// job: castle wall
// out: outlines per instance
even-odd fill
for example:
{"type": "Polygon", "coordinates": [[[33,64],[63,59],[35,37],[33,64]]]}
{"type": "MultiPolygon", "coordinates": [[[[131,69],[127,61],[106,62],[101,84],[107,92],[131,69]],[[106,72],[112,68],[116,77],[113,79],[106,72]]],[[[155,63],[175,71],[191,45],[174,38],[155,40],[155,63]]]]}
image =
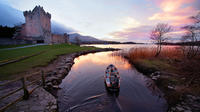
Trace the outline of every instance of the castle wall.
{"type": "Polygon", "coordinates": [[[61,35],[55,34],[51,34],[51,15],[47,12],[45,12],[43,8],[39,6],[37,6],[31,11],[26,11],[22,12],[24,13],[25,20],[25,24],[21,24],[23,25],[19,28],[19,33],[17,32],[15,37],[13,38],[20,40],[20,39],[30,42],[28,41],[32,41],[32,43],[36,43],[43,42],[49,44],[70,43],[68,42],[69,38],[67,34],[61,35]]]}
{"type": "Polygon", "coordinates": [[[51,16],[50,14],[45,12],[43,8],[39,6],[37,6],[32,10],[34,11],[25,11],[24,14],[26,23],[25,24],[25,33],[24,33],[27,38],[31,38],[31,39],[36,41],[41,40],[43,40],[45,44],[46,43],[51,44],[52,41],[51,36],[51,23],[50,18],[51,20],[51,16]]]}
{"type": "Polygon", "coordinates": [[[42,13],[41,11],[40,18],[40,22],[41,26],[43,29],[43,30],[51,32],[51,22],[49,17],[43,14],[42,13]]]}
{"type": "Polygon", "coordinates": [[[67,37],[64,35],[52,34],[51,38],[52,36],[52,43],[54,44],[67,43],[68,41],[67,42],[67,37]]]}
{"type": "Polygon", "coordinates": [[[43,32],[41,27],[39,18],[39,14],[35,14],[35,15],[30,14],[30,15],[25,16],[25,20],[26,22],[25,26],[26,36],[29,37],[38,37],[43,36],[43,32]]]}

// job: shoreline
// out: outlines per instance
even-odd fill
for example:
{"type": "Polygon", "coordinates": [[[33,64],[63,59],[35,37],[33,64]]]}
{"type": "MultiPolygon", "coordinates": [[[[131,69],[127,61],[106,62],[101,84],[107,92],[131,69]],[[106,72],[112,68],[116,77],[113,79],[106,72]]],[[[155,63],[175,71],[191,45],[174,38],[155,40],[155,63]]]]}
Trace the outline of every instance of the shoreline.
{"type": "MultiPolygon", "coordinates": [[[[181,94],[177,91],[175,90],[177,89],[175,84],[171,83],[170,80],[173,79],[177,78],[179,76],[176,74],[172,73],[158,70],[158,69],[148,67],[138,62],[135,62],[131,60],[126,56],[121,56],[125,59],[131,64],[140,72],[144,75],[150,78],[160,90],[164,93],[164,97],[166,100],[168,104],[168,108],[167,112],[199,112],[200,110],[200,105],[199,100],[200,102],[200,97],[198,96],[194,96],[190,94],[187,93],[181,94]]],[[[185,84],[184,87],[185,88],[187,88],[185,84]]]]}
{"type": "Polygon", "coordinates": [[[74,62],[74,59],[80,56],[89,54],[90,53],[104,52],[109,51],[116,51],[121,49],[107,48],[101,48],[103,49],[91,50],[87,51],[83,51],[79,52],[66,55],[62,56],[62,60],[61,58],[59,62],[58,61],[56,66],[53,70],[47,71],[49,72],[44,74],[46,74],[46,81],[45,79],[46,84],[45,89],[55,97],[57,97],[57,91],[60,89],[59,86],[62,82],[62,78],[63,79],[67,76],[70,71],[72,66],[73,66],[74,62]]]}
{"type": "Polygon", "coordinates": [[[59,89],[59,85],[62,83],[62,79],[63,79],[67,76],[71,69],[74,63],[74,59],[82,55],[85,55],[91,53],[103,52],[110,51],[116,51],[121,49],[107,48],[102,48],[100,49],[90,50],[67,54],[58,56],[56,59],[51,62],[46,66],[41,66],[33,68],[30,72],[40,71],[43,70],[45,75],[45,84],[46,84],[44,88],[42,87],[37,88],[30,96],[29,100],[23,100],[7,108],[5,111],[29,111],[43,111],[56,112],[58,111],[57,98],[57,93],[60,88],[59,89]]]}

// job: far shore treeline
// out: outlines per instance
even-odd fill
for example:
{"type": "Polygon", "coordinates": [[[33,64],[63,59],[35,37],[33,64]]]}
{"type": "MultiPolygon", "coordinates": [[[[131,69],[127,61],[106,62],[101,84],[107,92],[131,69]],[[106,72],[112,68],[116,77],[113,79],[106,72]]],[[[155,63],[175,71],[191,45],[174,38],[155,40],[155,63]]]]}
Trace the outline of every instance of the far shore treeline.
{"type": "Polygon", "coordinates": [[[5,26],[0,25],[0,38],[12,38],[16,30],[16,28],[15,27],[11,27],[5,26]]]}

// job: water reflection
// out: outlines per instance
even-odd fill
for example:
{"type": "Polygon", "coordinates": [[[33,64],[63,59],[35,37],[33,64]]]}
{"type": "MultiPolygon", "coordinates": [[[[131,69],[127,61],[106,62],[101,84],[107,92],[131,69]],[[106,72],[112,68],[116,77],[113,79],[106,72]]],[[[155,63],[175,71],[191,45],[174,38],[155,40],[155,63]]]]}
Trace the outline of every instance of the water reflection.
{"type": "MultiPolygon", "coordinates": [[[[158,46],[154,44],[109,44],[105,45],[101,44],[90,44],[88,45],[81,45],[84,46],[93,46],[101,48],[115,48],[124,49],[122,50],[127,51],[131,49],[132,48],[155,48],[158,46]]],[[[177,45],[162,45],[162,48],[178,48],[181,46],[177,45]]]]}
{"type": "Polygon", "coordinates": [[[102,53],[89,54],[75,59],[75,63],[72,68],[72,69],[68,75],[63,81],[60,87],[62,88],[58,93],[58,99],[59,111],[63,112],[68,111],[85,111],[89,112],[104,111],[115,112],[120,111],[131,112],[135,111],[136,112],[162,112],[166,111],[166,101],[158,95],[153,94],[146,86],[146,82],[147,78],[143,76],[143,75],[139,73],[133,68],[131,66],[127,61],[119,57],[111,54],[113,52],[100,52],[102,53]],[[120,91],[118,94],[108,93],[105,88],[103,77],[105,72],[106,67],[112,63],[117,67],[121,77],[121,82],[120,91]]]}
{"type": "Polygon", "coordinates": [[[97,67],[97,65],[100,66],[109,65],[107,64],[111,63],[115,65],[118,65],[118,68],[129,70],[127,69],[131,69],[131,67],[129,63],[122,58],[121,57],[112,55],[114,53],[102,52],[100,53],[96,53],[94,57],[94,54],[89,54],[86,56],[82,56],[78,58],[76,58],[74,62],[75,62],[76,65],[74,66],[73,67],[74,70],[78,70],[78,69],[86,67],[84,66],[88,64],[89,64],[89,62],[96,65],[97,67]],[[108,57],[110,58],[107,58],[108,57]],[[77,63],[79,64],[76,64],[77,63]]]}
{"type": "Polygon", "coordinates": [[[117,48],[125,50],[128,50],[133,47],[135,48],[140,47],[153,47],[156,45],[152,44],[105,44],[107,45],[101,44],[90,44],[88,45],[82,45],[85,46],[93,46],[101,48],[117,48]]]}

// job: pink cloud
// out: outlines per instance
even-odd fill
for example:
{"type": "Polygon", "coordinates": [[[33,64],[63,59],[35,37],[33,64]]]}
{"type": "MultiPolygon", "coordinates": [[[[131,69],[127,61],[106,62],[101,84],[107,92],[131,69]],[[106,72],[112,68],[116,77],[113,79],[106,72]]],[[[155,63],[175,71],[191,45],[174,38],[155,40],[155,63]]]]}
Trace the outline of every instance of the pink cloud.
{"type": "Polygon", "coordinates": [[[155,1],[158,6],[159,6],[162,11],[163,12],[156,13],[152,15],[152,16],[147,19],[152,20],[167,22],[171,23],[173,25],[177,25],[186,24],[190,23],[190,20],[188,18],[193,15],[195,15],[198,11],[198,10],[194,8],[193,4],[198,1],[194,0],[163,0],[159,1],[157,0],[155,1]]]}
{"type": "Polygon", "coordinates": [[[145,42],[144,41],[146,42],[146,40],[149,40],[149,33],[153,27],[152,26],[148,26],[146,25],[144,26],[138,26],[140,27],[126,29],[122,31],[118,31],[110,33],[110,35],[115,39],[113,40],[127,41],[145,42]]]}
{"type": "Polygon", "coordinates": [[[183,7],[181,6],[185,4],[189,4],[195,1],[193,0],[159,0],[161,1],[160,4],[161,9],[165,12],[172,12],[177,10],[181,8],[179,7],[183,7]]]}
{"type": "MultiPolygon", "coordinates": [[[[121,31],[119,31],[111,33],[110,34],[114,39],[112,40],[123,41],[127,41],[144,42],[151,42],[150,38],[150,34],[151,30],[155,27],[154,26],[150,26],[145,25],[141,26],[135,28],[131,28],[121,31]]],[[[173,31],[168,34],[166,34],[170,37],[168,41],[172,41],[175,42],[179,40],[181,36],[186,32],[178,26],[173,26],[173,31]]]]}
{"type": "MultiPolygon", "coordinates": [[[[167,23],[173,26],[174,31],[168,34],[168,35],[173,38],[170,39],[177,42],[184,33],[184,30],[180,28],[186,24],[187,24],[191,23],[191,19],[190,21],[189,17],[195,15],[199,10],[200,12],[200,7],[197,7],[194,5],[200,3],[198,0],[147,0],[149,1],[153,1],[161,10],[161,12],[154,13],[151,17],[148,18],[148,20],[153,21],[155,21],[155,23],[164,22],[162,23],[167,23]]],[[[153,25],[142,25],[144,26],[139,26],[135,28],[131,28],[125,29],[121,31],[117,31],[109,34],[116,40],[123,41],[128,41],[145,42],[150,42],[149,35],[152,29],[153,29],[153,25]]]]}

